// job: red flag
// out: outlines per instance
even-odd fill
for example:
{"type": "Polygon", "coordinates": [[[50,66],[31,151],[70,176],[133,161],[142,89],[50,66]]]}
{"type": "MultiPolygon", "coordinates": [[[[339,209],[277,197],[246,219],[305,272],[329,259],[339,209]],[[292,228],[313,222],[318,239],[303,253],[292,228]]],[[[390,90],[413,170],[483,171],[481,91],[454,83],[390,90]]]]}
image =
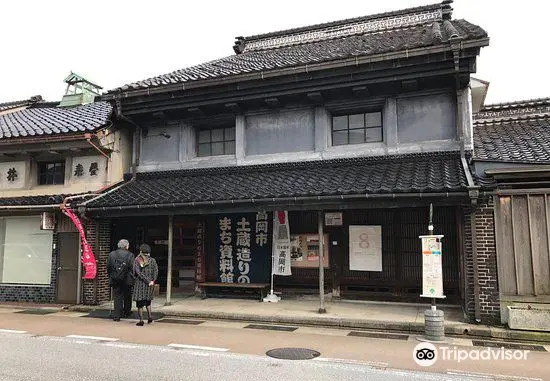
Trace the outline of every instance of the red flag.
{"type": "Polygon", "coordinates": [[[83,254],[82,259],[84,265],[85,271],[84,279],[95,279],[97,271],[97,266],[94,255],[91,248],[86,239],[84,229],[81,222],[75,214],[69,209],[64,208],[62,211],[66,215],[72,220],[80,234],[83,254]]]}

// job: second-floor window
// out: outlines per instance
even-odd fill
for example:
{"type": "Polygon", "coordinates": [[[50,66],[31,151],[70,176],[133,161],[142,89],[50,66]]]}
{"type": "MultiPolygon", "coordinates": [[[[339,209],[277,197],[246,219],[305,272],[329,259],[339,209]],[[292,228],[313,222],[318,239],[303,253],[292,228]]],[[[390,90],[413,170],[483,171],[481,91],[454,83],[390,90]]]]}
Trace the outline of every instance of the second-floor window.
{"type": "Polygon", "coordinates": [[[332,145],[342,145],[377,142],[383,142],[382,114],[379,110],[375,112],[359,113],[340,115],[333,115],[332,120],[332,145]]]}
{"type": "Polygon", "coordinates": [[[198,156],[205,156],[228,155],[235,154],[235,127],[226,127],[224,128],[202,129],[197,131],[198,137],[197,139],[198,143],[198,156]]]}
{"type": "Polygon", "coordinates": [[[64,183],[65,173],[65,165],[64,161],[57,161],[53,162],[42,162],[38,163],[38,185],[55,185],[64,183]]]}

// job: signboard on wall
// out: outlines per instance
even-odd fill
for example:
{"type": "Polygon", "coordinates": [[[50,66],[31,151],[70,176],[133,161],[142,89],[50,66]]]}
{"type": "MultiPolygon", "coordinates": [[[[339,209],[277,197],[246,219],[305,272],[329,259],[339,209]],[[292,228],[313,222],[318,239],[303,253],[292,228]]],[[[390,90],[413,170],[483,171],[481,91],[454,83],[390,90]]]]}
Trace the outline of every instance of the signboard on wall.
{"type": "Polygon", "coordinates": [[[349,226],[349,262],[350,270],[355,271],[382,271],[382,241],[381,226],[349,226]]]}
{"type": "Polygon", "coordinates": [[[421,297],[438,298],[445,298],[443,291],[442,260],[442,246],[441,239],[445,236],[441,235],[430,235],[428,236],[422,236],[418,237],[422,240],[422,270],[423,274],[422,287],[422,293],[421,297]]]}
{"type": "Polygon", "coordinates": [[[341,212],[327,212],[329,213],[325,213],[325,225],[328,226],[343,226],[343,213],[341,212]]]}
{"type": "Polygon", "coordinates": [[[273,275],[290,276],[291,274],[290,232],[288,217],[288,211],[275,211],[273,215],[273,248],[272,271],[273,275]]]}
{"type": "MultiPolygon", "coordinates": [[[[319,268],[319,234],[295,234],[290,236],[291,258],[291,266],[299,268],[319,268]]],[[[329,266],[329,250],[328,246],[329,234],[324,234],[324,245],[323,266],[328,269],[329,266]]]]}
{"type": "Polygon", "coordinates": [[[271,219],[267,212],[260,212],[256,213],[245,213],[221,215],[216,216],[217,227],[216,231],[217,281],[225,283],[266,283],[270,281],[271,271],[272,241],[271,237],[272,227],[271,219]]]}

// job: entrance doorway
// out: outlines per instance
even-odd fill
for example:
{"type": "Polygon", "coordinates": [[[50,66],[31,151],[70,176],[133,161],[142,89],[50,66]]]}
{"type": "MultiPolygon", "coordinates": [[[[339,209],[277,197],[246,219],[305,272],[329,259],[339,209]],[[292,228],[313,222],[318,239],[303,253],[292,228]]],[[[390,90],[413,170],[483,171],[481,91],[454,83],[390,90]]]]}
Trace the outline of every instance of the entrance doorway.
{"type": "Polygon", "coordinates": [[[80,263],[79,258],[79,233],[58,233],[58,245],[59,251],[57,273],[57,301],[61,303],[76,303],[77,299],[78,267],[80,263]]]}

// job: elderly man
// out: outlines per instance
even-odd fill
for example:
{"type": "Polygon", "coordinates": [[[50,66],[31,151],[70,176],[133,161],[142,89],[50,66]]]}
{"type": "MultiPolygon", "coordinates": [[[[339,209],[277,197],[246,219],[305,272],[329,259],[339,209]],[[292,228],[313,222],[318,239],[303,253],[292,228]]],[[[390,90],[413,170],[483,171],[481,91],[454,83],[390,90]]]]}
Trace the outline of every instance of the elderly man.
{"type": "Polygon", "coordinates": [[[132,300],[132,287],[134,283],[133,268],[134,256],[129,250],[129,242],[125,239],[121,239],[118,243],[118,249],[109,253],[107,261],[107,273],[109,278],[110,286],[113,290],[114,302],[114,306],[113,321],[120,321],[120,317],[125,318],[131,316],[132,300]]]}

